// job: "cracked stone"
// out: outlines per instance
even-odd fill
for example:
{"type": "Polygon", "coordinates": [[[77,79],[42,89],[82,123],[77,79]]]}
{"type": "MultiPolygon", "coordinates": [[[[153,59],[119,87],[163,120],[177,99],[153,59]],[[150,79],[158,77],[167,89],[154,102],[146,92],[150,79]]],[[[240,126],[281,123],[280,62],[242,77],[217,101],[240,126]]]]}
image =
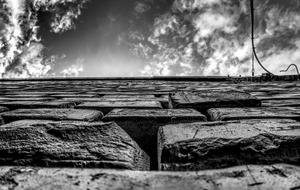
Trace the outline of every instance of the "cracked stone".
{"type": "Polygon", "coordinates": [[[208,189],[221,189],[225,190],[240,189],[263,189],[288,190],[299,189],[300,185],[300,168],[292,165],[281,165],[261,166],[252,165],[235,167],[219,170],[213,170],[193,172],[153,172],[109,170],[91,169],[57,168],[12,167],[0,167],[0,188],[3,189],[55,189],[59,190],[70,189],[94,190],[98,189],[105,190],[117,190],[121,189],[128,190],[152,189],[173,190],[178,190],[187,189],[191,190],[208,189]]]}
{"type": "Polygon", "coordinates": [[[99,110],[106,114],[114,109],[124,109],[128,108],[133,109],[162,109],[160,102],[156,101],[114,101],[110,101],[108,102],[86,102],[81,104],[77,106],[77,108],[84,109],[90,109],[99,110]]]}
{"type": "Polygon", "coordinates": [[[160,170],[180,171],[199,170],[221,168],[246,164],[269,164],[280,163],[299,164],[300,156],[300,123],[293,120],[247,120],[224,122],[195,123],[187,124],[168,125],[161,127],[158,133],[158,159],[160,170]]]}
{"type": "Polygon", "coordinates": [[[286,107],[260,107],[258,108],[213,108],[208,110],[208,116],[209,114],[211,120],[214,121],[225,121],[231,120],[252,119],[294,119],[299,120],[300,118],[300,108],[286,107]]]}
{"type": "Polygon", "coordinates": [[[90,110],[70,109],[19,109],[0,114],[2,116],[6,123],[18,120],[30,119],[49,120],[71,120],[90,121],[90,122],[95,121],[101,119],[103,116],[102,112],[94,110],[90,110]]]}
{"type": "Polygon", "coordinates": [[[157,134],[159,126],[165,125],[169,123],[206,121],[206,117],[199,112],[193,109],[130,109],[115,109],[112,111],[103,118],[103,121],[114,121],[128,133],[140,146],[144,150],[151,156],[151,169],[157,169],[157,147],[152,145],[154,145],[157,143],[157,134]]]}
{"type": "Polygon", "coordinates": [[[229,91],[225,91],[207,90],[206,91],[192,92],[181,92],[170,94],[169,101],[170,108],[192,108],[196,109],[203,110],[210,108],[223,107],[256,107],[261,105],[261,102],[255,97],[245,92],[228,90],[229,91]]]}
{"type": "Polygon", "coordinates": [[[0,126],[0,165],[36,166],[43,167],[66,167],[109,168],[137,170],[148,170],[150,166],[149,158],[129,136],[124,130],[114,123],[109,123],[95,122],[95,123],[76,121],[22,120],[0,126]]]}

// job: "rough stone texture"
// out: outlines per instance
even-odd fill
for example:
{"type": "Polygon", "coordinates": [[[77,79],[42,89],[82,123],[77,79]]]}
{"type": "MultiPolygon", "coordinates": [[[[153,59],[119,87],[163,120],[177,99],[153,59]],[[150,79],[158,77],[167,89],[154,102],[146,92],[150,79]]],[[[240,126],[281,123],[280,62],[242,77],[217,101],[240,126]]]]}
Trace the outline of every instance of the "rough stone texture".
{"type": "Polygon", "coordinates": [[[272,95],[264,94],[265,95],[260,95],[256,96],[258,99],[263,100],[279,100],[294,99],[298,99],[300,102],[300,94],[291,92],[289,93],[284,92],[284,93],[272,95]]]}
{"type": "Polygon", "coordinates": [[[115,109],[105,116],[104,121],[127,121],[128,119],[135,120],[145,120],[165,122],[182,122],[191,120],[195,120],[206,121],[206,117],[204,115],[197,111],[193,109],[115,109]]]}
{"type": "Polygon", "coordinates": [[[129,169],[136,170],[149,170],[149,158],[126,133],[126,132],[114,123],[107,123],[105,124],[101,122],[93,123],[74,121],[61,121],[57,122],[51,121],[27,120],[23,120],[0,126],[0,165],[13,165],[30,166],[53,167],[84,167],[107,168],[129,169]]]}
{"type": "Polygon", "coordinates": [[[223,107],[253,107],[260,106],[261,102],[255,97],[247,93],[238,91],[214,91],[204,90],[206,91],[192,92],[184,92],[174,93],[170,95],[169,99],[169,103],[171,108],[193,108],[203,110],[208,108],[223,107]]]}
{"type": "Polygon", "coordinates": [[[103,116],[102,112],[94,110],[90,110],[70,109],[17,109],[19,110],[15,110],[8,112],[7,112],[0,114],[6,122],[7,123],[13,121],[26,119],[49,120],[72,120],[89,121],[93,121],[100,120],[103,116]]]}
{"type": "Polygon", "coordinates": [[[252,119],[281,119],[294,119],[299,120],[300,118],[300,108],[286,107],[262,107],[258,108],[213,108],[208,110],[208,116],[209,114],[211,120],[214,121],[225,121],[231,120],[252,119]]]}
{"type": "Polygon", "coordinates": [[[180,171],[197,170],[221,168],[246,164],[265,164],[282,163],[299,164],[300,158],[300,123],[293,120],[245,120],[240,121],[201,123],[170,125],[162,127],[159,132],[158,143],[158,153],[159,165],[161,170],[169,170],[180,171]]]}
{"type": "MultiPolygon", "coordinates": [[[[270,166],[250,166],[246,164],[288,163],[300,166],[298,156],[299,152],[298,127],[291,121],[286,121],[281,118],[298,118],[299,112],[300,83],[296,81],[262,81],[258,78],[250,78],[243,82],[240,78],[204,77],[151,79],[76,79],[0,80],[0,103],[9,105],[9,110],[13,112],[17,109],[61,109],[65,106],[75,109],[104,110],[106,114],[113,109],[123,109],[117,113],[112,112],[106,117],[106,121],[114,120],[132,136],[132,138],[122,129],[109,125],[103,130],[103,122],[99,124],[75,121],[38,121],[36,117],[34,123],[8,128],[0,124],[0,165],[45,166],[52,166],[56,169],[45,168],[41,169],[32,168],[32,172],[23,173],[15,168],[9,171],[0,169],[0,189],[17,187],[24,189],[29,186],[38,189],[70,189],[74,188],[93,189],[218,189],[299,189],[299,176],[295,167],[288,169],[270,166]],[[149,159],[133,140],[137,141],[142,149],[151,156],[151,169],[158,169],[157,138],[158,126],[172,124],[177,141],[163,147],[163,163],[164,170],[190,170],[208,168],[212,169],[227,167],[220,171],[201,171],[185,173],[174,173],[114,171],[106,171],[98,168],[104,167],[109,168],[137,169],[142,167],[131,164],[137,162],[149,169],[149,159]],[[207,110],[211,108],[219,109],[227,106],[231,114],[222,113],[225,119],[234,119],[235,115],[241,117],[244,121],[223,122],[219,125],[208,123],[200,113],[208,116],[207,110]],[[201,118],[201,130],[193,129],[176,130],[176,124],[185,126],[192,122],[198,122],[201,118]],[[254,118],[271,117],[270,111],[281,124],[273,124],[269,118],[256,123],[254,118]],[[198,110],[194,118],[190,116],[194,113],[183,113],[179,110],[190,108],[198,110]],[[77,108],[79,104],[89,104],[84,108],[77,108]],[[226,166],[244,165],[233,169],[226,166]],[[70,170],[62,167],[81,167],[70,170]],[[26,181],[28,174],[33,181],[26,181]],[[137,106],[137,110],[125,110],[137,106]],[[264,110],[256,113],[255,109],[264,110]],[[96,173],[83,174],[87,171],[96,173]],[[261,101],[264,107],[259,107],[261,101]]],[[[42,119],[66,118],[66,115],[50,111],[37,116],[42,119]]]]}
{"type": "Polygon", "coordinates": [[[153,95],[105,95],[102,97],[103,101],[117,101],[121,100],[132,101],[148,101],[155,100],[155,96],[153,95]]]}
{"type": "Polygon", "coordinates": [[[63,92],[62,94],[55,94],[51,95],[51,97],[60,98],[95,98],[99,97],[98,95],[90,94],[67,94],[63,92]]]}
{"type": "Polygon", "coordinates": [[[18,97],[5,97],[1,96],[0,99],[0,101],[5,101],[3,102],[8,101],[48,101],[55,100],[55,98],[43,97],[24,97],[26,98],[18,97]]]}
{"type": "Polygon", "coordinates": [[[38,108],[71,108],[75,106],[75,103],[73,102],[69,102],[51,101],[14,101],[9,101],[7,102],[0,102],[0,106],[4,106],[9,108],[10,109],[21,109],[38,108]]]}
{"type": "Polygon", "coordinates": [[[4,123],[4,121],[2,117],[1,116],[1,112],[9,111],[8,110],[8,108],[0,106],[0,125],[3,125],[4,123]]]}
{"type": "Polygon", "coordinates": [[[151,169],[157,169],[157,145],[156,147],[157,139],[157,134],[159,126],[162,126],[171,123],[176,123],[181,122],[183,123],[201,121],[206,121],[206,117],[199,112],[195,110],[191,109],[173,109],[175,110],[167,109],[116,109],[107,114],[103,119],[103,121],[114,121],[126,131],[140,146],[144,150],[152,157],[151,164],[151,169]]]}
{"type": "Polygon", "coordinates": [[[300,99],[283,99],[281,100],[263,100],[262,102],[262,106],[273,107],[300,107],[300,99]]]}
{"type": "Polygon", "coordinates": [[[102,111],[105,114],[109,112],[114,109],[126,108],[137,109],[161,109],[162,107],[160,103],[161,102],[155,101],[111,101],[107,102],[86,102],[81,104],[77,106],[77,108],[86,109],[93,109],[102,111]]]}
{"type": "Polygon", "coordinates": [[[8,108],[0,106],[0,113],[3,112],[8,111],[8,108]]]}
{"type": "Polygon", "coordinates": [[[69,102],[67,101],[72,102],[78,103],[89,102],[101,102],[104,100],[101,98],[82,98],[79,97],[75,98],[61,98],[56,101],[69,102]]]}
{"type": "Polygon", "coordinates": [[[95,190],[99,189],[104,190],[139,190],[143,189],[148,190],[182,190],[186,189],[190,190],[219,189],[227,190],[254,189],[285,190],[295,190],[300,188],[300,168],[289,165],[282,165],[260,166],[250,165],[230,168],[222,170],[217,170],[193,172],[152,172],[130,171],[103,170],[97,169],[65,169],[18,167],[4,167],[0,168],[0,189],[41,189],[50,190],[54,189],[59,190],[72,189],[87,190],[85,189],[95,190]]]}

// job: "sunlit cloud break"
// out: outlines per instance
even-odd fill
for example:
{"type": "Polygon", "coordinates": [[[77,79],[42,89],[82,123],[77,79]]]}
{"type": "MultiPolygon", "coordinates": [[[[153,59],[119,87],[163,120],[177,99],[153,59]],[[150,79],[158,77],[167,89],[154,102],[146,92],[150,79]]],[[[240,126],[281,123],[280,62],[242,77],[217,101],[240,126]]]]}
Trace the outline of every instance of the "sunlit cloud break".
{"type": "Polygon", "coordinates": [[[38,22],[38,12],[41,11],[51,12],[51,21],[49,24],[52,32],[57,33],[62,33],[75,27],[74,21],[81,13],[82,6],[89,0],[0,0],[0,13],[2,18],[0,20],[0,77],[7,78],[23,78],[47,76],[51,70],[52,66],[55,62],[54,55],[50,57],[45,57],[43,52],[44,50],[44,46],[38,36],[39,29],[38,22]]]}

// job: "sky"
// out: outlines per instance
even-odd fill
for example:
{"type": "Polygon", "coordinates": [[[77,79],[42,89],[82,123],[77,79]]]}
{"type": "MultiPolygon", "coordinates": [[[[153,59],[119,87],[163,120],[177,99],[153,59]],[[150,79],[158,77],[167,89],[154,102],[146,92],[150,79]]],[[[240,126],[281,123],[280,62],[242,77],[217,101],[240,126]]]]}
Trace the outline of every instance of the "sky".
{"type": "MultiPolygon", "coordinates": [[[[0,0],[0,78],[58,77],[117,77],[150,76],[250,76],[252,69],[250,0],[245,0],[0,0]]],[[[284,70],[292,63],[300,66],[300,0],[254,0],[255,12],[255,42],[259,58],[266,68],[275,74],[282,74],[279,70],[284,70]]],[[[255,74],[260,76],[264,71],[255,62],[255,74]]],[[[288,74],[294,74],[296,70],[291,70],[288,74]]]]}

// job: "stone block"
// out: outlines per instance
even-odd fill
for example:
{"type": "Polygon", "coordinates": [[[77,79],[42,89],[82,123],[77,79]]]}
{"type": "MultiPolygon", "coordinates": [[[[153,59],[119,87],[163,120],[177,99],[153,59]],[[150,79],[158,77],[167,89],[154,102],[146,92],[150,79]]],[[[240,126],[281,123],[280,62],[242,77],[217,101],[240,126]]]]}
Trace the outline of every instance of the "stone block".
{"type": "Polygon", "coordinates": [[[286,99],[282,100],[262,100],[262,106],[271,107],[300,107],[300,99],[286,99]]]}
{"type": "Polygon", "coordinates": [[[107,101],[109,102],[86,102],[81,104],[77,106],[77,108],[82,109],[92,109],[101,111],[105,114],[106,114],[114,109],[129,109],[127,108],[134,109],[162,109],[160,102],[156,101],[115,101],[117,102],[111,101],[107,101]]]}
{"type": "Polygon", "coordinates": [[[84,121],[88,121],[90,122],[99,120],[103,117],[103,113],[99,111],[93,110],[68,109],[19,109],[11,111],[0,114],[2,116],[6,123],[18,120],[30,119],[47,120],[73,120],[84,121]]]}
{"type": "Polygon", "coordinates": [[[247,120],[224,122],[195,123],[187,124],[168,125],[161,127],[158,133],[158,156],[159,166],[161,170],[179,171],[215,169],[246,164],[267,164],[282,163],[299,164],[300,158],[300,123],[293,120],[285,120],[247,120]]]}
{"type": "Polygon", "coordinates": [[[26,98],[22,97],[5,97],[1,96],[0,99],[0,101],[4,101],[2,102],[9,101],[50,101],[55,100],[55,98],[43,97],[24,97],[26,98]]]}
{"type": "Polygon", "coordinates": [[[114,123],[109,123],[95,122],[95,123],[75,121],[22,120],[0,126],[0,165],[34,166],[45,167],[66,167],[109,168],[137,170],[148,170],[150,166],[150,160],[148,156],[129,136],[124,130],[114,123]]]}
{"type": "Polygon", "coordinates": [[[103,121],[114,121],[128,133],[152,159],[151,160],[151,169],[157,169],[157,134],[159,126],[162,126],[170,123],[187,122],[206,121],[206,117],[199,112],[195,110],[191,109],[115,109],[112,111],[103,118],[103,121]]]}
{"type": "Polygon", "coordinates": [[[286,107],[260,107],[258,108],[213,108],[208,110],[208,115],[210,116],[210,120],[215,121],[226,121],[230,120],[261,119],[295,119],[299,120],[300,118],[300,108],[286,107]]]}
{"type": "Polygon", "coordinates": [[[75,103],[73,102],[52,101],[6,101],[4,102],[0,102],[0,106],[4,106],[9,108],[10,109],[22,109],[39,108],[71,108],[75,106],[75,103]]]}
{"type": "Polygon", "coordinates": [[[245,92],[237,91],[215,91],[217,90],[212,91],[206,90],[208,91],[190,92],[181,92],[170,94],[169,98],[169,102],[170,108],[192,108],[200,110],[203,110],[211,108],[222,107],[254,107],[261,106],[261,102],[255,97],[245,92]]]}
{"type": "Polygon", "coordinates": [[[108,170],[94,169],[54,168],[17,167],[0,167],[0,179],[1,177],[0,189],[43,189],[48,190],[52,189],[61,190],[70,189],[87,190],[85,189],[95,190],[99,189],[104,190],[137,190],[144,189],[148,190],[152,189],[159,190],[179,190],[220,189],[224,190],[243,189],[261,189],[284,190],[295,190],[300,188],[300,168],[295,166],[283,165],[257,166],[253,165],[236,167],[219,170],[215,170],[192,172],[157,172],[108,170]]]}

